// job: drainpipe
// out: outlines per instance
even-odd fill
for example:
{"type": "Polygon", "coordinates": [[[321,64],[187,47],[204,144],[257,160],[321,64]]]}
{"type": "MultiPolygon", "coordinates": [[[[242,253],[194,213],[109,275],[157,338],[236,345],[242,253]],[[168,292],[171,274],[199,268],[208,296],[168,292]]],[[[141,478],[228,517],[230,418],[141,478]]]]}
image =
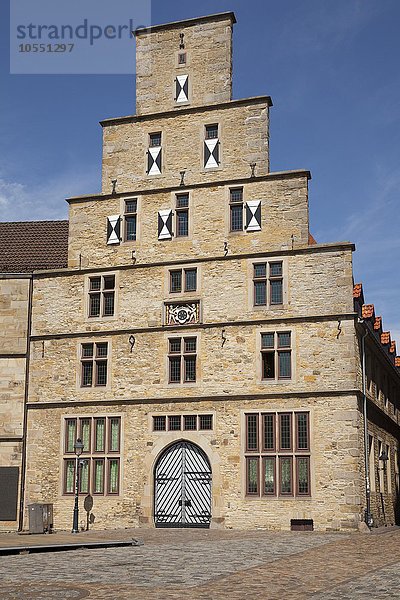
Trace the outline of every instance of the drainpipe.
{"type": "MultiPolygon", "coordinates": [[[[373,521],[371,513],[371,491],[370,484],[369,461],[369,449],[368,434],[367,411],[366,381],[366,366],[365,343],[365,339],[368,334],[368,330],[366,329],[361,339],[362,359],[362,375],[363,397],[363,412],[364,434],[364,449],[365,471],[366,500],[365,521],[368,527],[372,527],[373,521]]],[[[364,319],[359,319],[358,323],[364,323],[364,319]]]]}
{"type": "Polygon", "coordinates": [[[24,406],[23,413],[23,433],[22,450],[21,473],[20,488],[19,511],[19,520],[18,531],[22,531],[23,527],[24,513],[25,489],[27,449],[27,429],[28,413],[27,409],[29,385],[30,348],[31,329],[32,317],[33,276],[32,274],[29,284],[28,311],[27,334],[26,341],[27,345],[26,349],[25,378],[24,406]]]}

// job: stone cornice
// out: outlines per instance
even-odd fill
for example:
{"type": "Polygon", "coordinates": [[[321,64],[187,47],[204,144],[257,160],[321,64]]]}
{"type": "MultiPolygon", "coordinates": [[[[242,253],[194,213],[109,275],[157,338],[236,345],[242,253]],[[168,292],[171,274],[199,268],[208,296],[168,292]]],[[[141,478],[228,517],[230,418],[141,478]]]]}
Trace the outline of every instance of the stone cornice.
{"type": "Polygon", "coordinates": [[[30,341],[52,340],[72,338],[91,338],[145,333],[162,332],[166,333],[169,332],[174,333],[182,331],[193,331],[217,328],[242,327],[269,325],[273,326],[282,323],[297,323],[354,320],[357,313],[340,313],[338,314],[327,314],[304,316],[297,316],[293,317],[282,315],[283,316],[266,319],[252,319],[237,321],[231,321],[208,323],[199,323],[187,325],[180,325],[174,326],[166,325],[162,325],[151,327],[134,327],[127,329],[120,329],[116,328],[109,330],[85,331],[66,333],[60,333],[37,335],[31,335],[30,341]]]}
{"type": "Polygon", "coordinates": [[[131,398],[118,398],[103,400],[96,399],[86,400],[75,400],[55,402],[32,402],[27,405],[29,409],[63,408],[67,407],[86,406],[116,406],[137,404],[170,404],[171,402],[190,403],[196,403],[204,401],[211,401],[216,402],[254,400],[292,398],[336,397],[341,396],[357,395],[361,392],[357,389],[341,390],[333,389],[331,390],[309,391],[261,392],[257,394],[229,394],[194,396],[167,397],[131,398]]]}
{"type": "Polygon", "coordinates": [[[35,271],[33,275],[35,279],[44,278],[81,275],[106,272],[127,270],[158,267],[163,267],[205,263],[218,261],[223,262],[223,261],[247,259],[256,259],[264,257],[287,256],[294,256],[300,254],[310,254],[327,253],[341,251],[354,251],[356,246],[352,243],[347,241],[327,244],[317,244],[288,250],[278,249],[265,252],[234,254],[225,256],[218,255],[210,257],[207,256],[195,258],[184,258],[174,261],[161,261],[149,263],[140,263],[100,267],[84,268],[80,269],[76,268],[67,268],[54,271],[35,271]]]}
{"type": "Polygon", "coordinates": [[[154,120],[162,118],[166,118],[175,117],[181,114],[189,114],[207,112],[216,110],[233,108],[244,105],[266,104],[267,106],[272,107],[273,103],[271,97],[263,95],[264,96],[258,96],[240,99],[231,100],[226,102],[195,106],[176,108],[172,110],[136,115],[138,114],[105,119],[99,122],[102,127],[112,126],[127,123],[134,123],[149,120],[154,120]]]}

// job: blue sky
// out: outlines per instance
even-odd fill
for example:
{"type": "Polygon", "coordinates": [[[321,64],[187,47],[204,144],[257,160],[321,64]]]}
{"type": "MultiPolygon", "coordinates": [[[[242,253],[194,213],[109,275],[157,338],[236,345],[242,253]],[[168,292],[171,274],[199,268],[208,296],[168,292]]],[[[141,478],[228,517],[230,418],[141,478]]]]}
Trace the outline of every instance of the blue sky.
{"type": "MultiPolygon", "coordinates": [[[[319,243],[350,239],[358,247],[354,257],[354,280],[363,282],[366,301],[375,304],[376,312],[382,315],[385,329],[390,329],[400,344],[399,298],[400,294],[400,213],[398,209],[400,194],[400,39],[400,2],[396,0],[206,0],[201,3],[155,0],[152,4],[152,23],[160,23],[230,10],[235,11],[238,20],[234,35],[234,98],[270,94],[275,104],[271,111],[271,171],[302,168],[311,170],[310,195],[310,228],[319,243]]],[[[101,131],[98,121],[104,118],[134,113],[135,89],[133,76],[69,75],[9,75],[9,16],[7,2],[1,2],[0,14],[0,221],[67,218],[67,208],[64,197],[100,191],[101,131]]]]}

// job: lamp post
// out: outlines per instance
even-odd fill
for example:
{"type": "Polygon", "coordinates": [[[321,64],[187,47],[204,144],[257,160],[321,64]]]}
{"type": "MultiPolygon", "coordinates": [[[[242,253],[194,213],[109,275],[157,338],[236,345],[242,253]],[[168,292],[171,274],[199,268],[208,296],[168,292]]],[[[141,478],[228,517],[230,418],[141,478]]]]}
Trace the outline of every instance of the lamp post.
{"type": "Polygon", "coordinates": [[[79,533],[78,524],[78,514],[79,510],[78,506],[79,494],[79,477],[80,457],[82,453],[84,448],[84,444],[80,438],[75,441],[74,448],[76,457],[75,480],[75,498],[73,516],[73,524],[72,533],[79,533]]]}

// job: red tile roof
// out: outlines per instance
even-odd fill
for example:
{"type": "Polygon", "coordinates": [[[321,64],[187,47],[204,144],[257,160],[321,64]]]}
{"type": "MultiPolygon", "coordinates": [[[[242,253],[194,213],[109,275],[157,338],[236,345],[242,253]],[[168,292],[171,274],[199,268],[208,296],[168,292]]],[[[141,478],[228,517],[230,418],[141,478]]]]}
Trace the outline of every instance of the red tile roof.
{"type": "Polygon", "coordinates": [[[365,318],[372,318],[374,315],[374,305],[372,304],[364,304],[362,307],[362,317],[365,318]]]}
{"type": "Polygon", "coordinates": [[[363,296],[363,287],[361,283],[357,284],[355,284],[353,290],[353,298],[359,298],[363,296]]]}
{"type": "Polygon", "coordinates": [[[383,344],[387,344],[391,343],[391,337],[390,332],[383,332],[381,335],[381,343],[383,344]]]}
{"type": "Polygon", "coordinates": [[[28,273],[34,270],[63,268],[67,266],[68,254],[68,221],[33,221],[29,222],[10,222],[0,223],[0,273],[28,273]]]}
{"type": "Polygon", "coordinates": [[[311,245],[316,245],[317,243],[317,242],[311,233],[309,233],[308,238],[308,244],[311,245]]]}

